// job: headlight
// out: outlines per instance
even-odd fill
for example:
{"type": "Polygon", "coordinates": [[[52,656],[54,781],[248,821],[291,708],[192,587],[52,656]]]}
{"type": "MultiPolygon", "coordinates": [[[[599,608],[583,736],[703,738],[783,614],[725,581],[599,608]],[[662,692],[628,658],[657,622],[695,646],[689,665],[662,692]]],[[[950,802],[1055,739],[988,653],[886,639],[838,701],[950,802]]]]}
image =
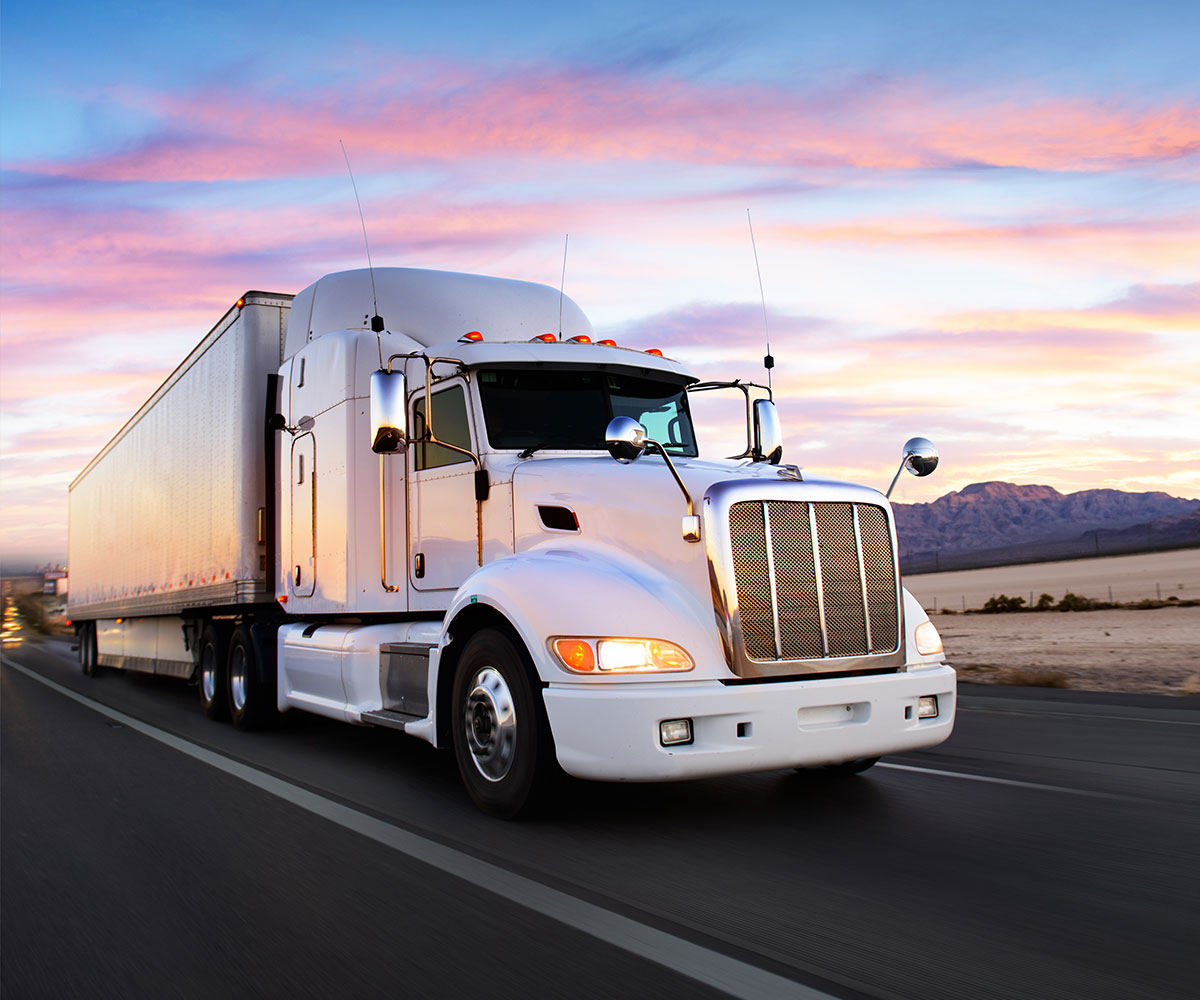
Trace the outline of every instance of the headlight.
{"type": "Polygon", "coordinates": [[[620,637],[592,638],[561,637],[550,639],[549,645],[559,661],[569,670],[576,673],[596,673],[681,672],[692,670],[694,664],[689,655],[678,645],[664,640],[620,637]]]}
{"type": "Polygon", "coordinates": [[[937,654],[944,652],[942,641],[937,629],[929,620],[918,625],[915,631],[915,643],[918,654],[925,656],[937,654]]]}

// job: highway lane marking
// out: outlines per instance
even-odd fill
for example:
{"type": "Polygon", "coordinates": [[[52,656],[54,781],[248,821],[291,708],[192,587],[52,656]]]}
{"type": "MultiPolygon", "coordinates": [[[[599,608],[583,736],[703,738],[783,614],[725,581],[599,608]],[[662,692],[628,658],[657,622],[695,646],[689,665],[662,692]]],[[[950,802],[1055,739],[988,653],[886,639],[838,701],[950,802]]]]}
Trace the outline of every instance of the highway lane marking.
{"type": "MultiPolygon", "coordinates": [[[[1050,717],[1110,721],[1124,721],[1159,725],[1200,726],[1200,721],[1158,719],[1100,714],[1045,711],[1024,711],[1013,709],[989,709],[960,705],[959,710],[973,713],[986,714],[1015,715],[1025,717],[1050,717]]],[[[1180,711],[1173,709],[1168,709],[1168,711],[1180,711]]]]}
{"type": "Polygon", "coordinates": [[[1025,788],[1104,799],[1126,801],[1151,801],[1126,795],[1011,779],[1000,778],[963,772],[959,772],[888,762],[880,762],[874,766],[881,768],[941,776],[992,784],[1025,788]]]}
{"type": "Polygon", "coordinates": [[[193,743],[80,694],[7,657],[4,664],[76,702],[184,754],[310,812],[452,876],[561,923],[577,931],[732,996],[757,1000],[789,997],[798,1000],[836,1000],[833,996],[608,910],[396,826],[193,743]]]}

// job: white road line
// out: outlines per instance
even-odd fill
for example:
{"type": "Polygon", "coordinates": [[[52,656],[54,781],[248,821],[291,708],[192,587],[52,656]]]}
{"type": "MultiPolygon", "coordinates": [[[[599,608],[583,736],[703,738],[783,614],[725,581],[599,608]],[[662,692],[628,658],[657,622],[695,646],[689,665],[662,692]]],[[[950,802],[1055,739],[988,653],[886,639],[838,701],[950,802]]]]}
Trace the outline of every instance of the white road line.
{"type": "MultiPolygon", "coordinates": [[[[1200,726],[1200,720],[1148,719],[1150,718],[1076,712],[1038,711],[1023,711],[1016,709],[1004,709],[982,708],[960,705],[957,710],[979,714],[1011,715],[1040,718],[1047,717],[1110,721],[1122,721],[1157,725],[1200,726]]],[[[1173,708],[1166,711],[1180,711],[1173,708]]]]}
{"type": "Polygon", "coordinates": [[[5,665],[122,725],[282,799],[439,870],[623,950],[732,996],[757,1000],[774,1000],[785,997],[800,1000],[834,1000],[833,996],[623,916],[398,827],[195,744],[82,695],[6,657],[5,665]]]}
{"type": "Polygon", "coordinates": [[[1009,779],[887,762],[881,762],[875,767],[948,777],[984,783],[1018,787],[1097,798],[1126,801],[1145,801],[1132,796],[1046,784],[1009,779]]]}

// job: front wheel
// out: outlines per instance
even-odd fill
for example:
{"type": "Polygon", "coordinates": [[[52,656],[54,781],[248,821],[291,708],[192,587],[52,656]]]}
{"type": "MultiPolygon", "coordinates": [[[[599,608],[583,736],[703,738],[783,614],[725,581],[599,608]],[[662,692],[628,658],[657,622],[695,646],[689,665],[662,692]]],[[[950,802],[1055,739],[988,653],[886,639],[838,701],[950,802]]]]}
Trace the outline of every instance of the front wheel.
{"type": "Polygon", "coordinates": [[[532,670],[523,654],[503,632],[487,628],[474,635],[467,643],[457,665],[452,696],[452,738],[459,772],[470,797],[482,811],[501,818],[513,818],[533,805],[554,767],[552,739],[539,694],[532,684],[532,670]]]}
{"type": "MultiPolygon", "coordinates": [[[[857,759],[833,765],[826,765],[817,769],[818,773],[832,777],[851,776],[864,772],[876,764],[879,757],[857,759]]],[[[797,768],[800,772],[810,771],[813,769],[797,768]]]]}
{"type": "Polygon", "coordinates": [[[226,669],[229,715],[237,729],[250,730],[265,728],[273,722],[277,712],[276,692],[264,677],[258,661],[257,653],[248,628],[239,626],[233,633],[230,642],[226,669]]]}

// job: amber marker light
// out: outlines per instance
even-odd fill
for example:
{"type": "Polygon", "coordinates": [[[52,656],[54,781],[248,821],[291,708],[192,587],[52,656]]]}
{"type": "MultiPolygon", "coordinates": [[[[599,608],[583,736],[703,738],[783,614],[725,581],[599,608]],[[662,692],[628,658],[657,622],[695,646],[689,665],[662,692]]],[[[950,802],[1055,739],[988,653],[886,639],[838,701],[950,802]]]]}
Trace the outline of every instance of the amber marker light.
{"type": "Polygon", "coordinates": [[[693,669],[694,664],[690,656],[678,645],[664,640],[620,637],[590,638],[567,637],[552,639],[550,643],[552,650],[567,669],[577,673],[633,673],[684,672],[693,669]]]}
{"type": "Polygon", "coordinates": [[[239,310],[243,309],[246,304],[246,298],[243,296],[238,299],[235,304],[235,308],[239,310]]]}
{"type": "Polygon", "coordinates": [[[557,342],[558,338],[554,333],[546,333],[544,334],[533,337],[530,342],[536,342],[553,343],[557,342]]]}
{"type": "Polygon", "coordinates": [[[600,346],[605,346],[614,347],[618,346],[616,341],[611,339],[603,339],[595,342],[600,346]]]}
{"type": "Polygon", "coordinates": [[[591,338],[586,335],[578,335],[570,338],[568,342],[586,344],[591,344],[592,342],[591,338]]]}
{"type": "Polygon", "coordinates": [[[470,343],[481,342],[483,339],[483,334],[479,331],[471,331],[466,333],[459,338],[459,343],[470,343]]]}
{"type": "Polygon", "coordinates": [[[593,671],[595,667],[595,658],[591,645],[582,639],[556,639],[553,644],[554,649],[559,658],[570,670],[583,673],[593,671]]]}
{"type": "Polygon", "coordinates": [[[645,349],[644,353],[645,353],[659,357],[664,357],[663,352],[659,349],[655,348],[645,349]]]}

